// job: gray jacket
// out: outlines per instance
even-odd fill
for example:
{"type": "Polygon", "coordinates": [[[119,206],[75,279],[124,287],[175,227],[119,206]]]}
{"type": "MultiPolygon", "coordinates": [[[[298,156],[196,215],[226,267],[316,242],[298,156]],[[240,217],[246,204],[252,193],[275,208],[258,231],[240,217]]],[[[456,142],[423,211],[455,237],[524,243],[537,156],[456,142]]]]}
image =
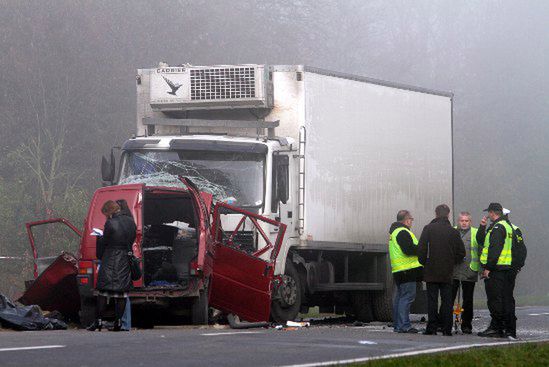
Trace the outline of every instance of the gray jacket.
{"type": "Polygon", "coordinates": [[[466,255],[463,262],[454,266],[453,279],[462,281],[477,282],[478,278],[478,272],[471,270],[470,266],[471,260],[471,231],[470,229],[465,232],[459,228],[458,230],[460,233],[461,238],[465,246],[466,255]]]}

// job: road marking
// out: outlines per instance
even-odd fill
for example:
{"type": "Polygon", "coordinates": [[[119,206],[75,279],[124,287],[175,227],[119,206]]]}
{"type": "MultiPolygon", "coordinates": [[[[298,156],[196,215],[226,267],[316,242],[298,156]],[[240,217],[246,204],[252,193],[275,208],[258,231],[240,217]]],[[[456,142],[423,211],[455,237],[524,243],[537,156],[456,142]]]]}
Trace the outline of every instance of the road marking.
{"type": "Polygon", "coordinates": [[[530,316],[538,316],[545,315],[549,315],[549,312],[544,312],[546,313],[535,313],[527,314],[530,316]]]}
{"type": "Polygon", "coordinates": [[[59,348],[63,348],[67,346],[63,345],[46,345],[44,346],[33,346],[25,347],[5,348],[0,348],[0,352],[11,351],[31,350],[48,349],[59,348]]]}
{"type": "Polygon", "coordinates": [[[370,341],[366,340],[363,340],[359,341],[359,344],[366,345],[377,345],[377,342],[370,341]]]}
{"type": "Polygon", "coordinates": [[[369,361],[411,356],[449,351],[455,350],[475,348],[495,346],[519,344],[534,342],[547,342],[549,339],[537,339],[539,340],[516,341],[512,341],[489,343],[480,343],[459,345],[447,347],[434,348],[418,351],[399,353],[378,356],[374,356],[344,360],[337,360],[321,362],[302,364],[287,365],[281,367],[310,367],[323,366],[342,365],[365,362],[369,361]]]}
{"type": "Polygon", "coordinates": [[[215,336],[228,335],[247,334],[261,334],[264,332],[258,331],[239,331],[235,332],[229,332],[211,333],[206,333],[200,334],[203,336],[215,336]]]}

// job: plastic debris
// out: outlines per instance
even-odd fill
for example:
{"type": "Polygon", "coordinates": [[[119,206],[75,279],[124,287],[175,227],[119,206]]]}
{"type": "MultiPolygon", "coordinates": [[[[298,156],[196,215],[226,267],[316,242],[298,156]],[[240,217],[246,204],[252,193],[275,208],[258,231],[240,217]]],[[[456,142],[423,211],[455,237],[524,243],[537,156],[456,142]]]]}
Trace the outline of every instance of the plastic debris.
{"type": "Polygon", "coordinates": [[[289,327],[301,328],[302,327],[308,327],[310,326],[310,322],[301,322],[287,321],[286,326],[289,327]]]}

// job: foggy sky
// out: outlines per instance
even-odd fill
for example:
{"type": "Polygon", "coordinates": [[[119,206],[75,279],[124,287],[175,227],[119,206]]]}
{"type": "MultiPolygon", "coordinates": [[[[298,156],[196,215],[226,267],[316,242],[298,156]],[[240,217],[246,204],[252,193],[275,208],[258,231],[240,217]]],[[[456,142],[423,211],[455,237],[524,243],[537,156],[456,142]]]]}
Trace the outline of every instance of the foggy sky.
{"type": "MultiPolygon", "coordinates": [[[[135,74],[138,67],[154,67],[160,60],[173,64],[190,63],[196,65],[245,63],[303,64],[454,93],[455,211],[469,210],[477,225],[483,209],[493,200],[512,210],[511,219],[523,229],[530,252],[524,272],[518,279],[517,293],[549,293],[549,260],[546,248],[545,208],[549,201],[549,170],[547,142],[549,138],[549,2],[543,1],[268,1],[37,1],[0,0],[0,120],[2,153],[5,157],[32,129],[32,112],[26,95],[39,92],[37,80],[45,80],[44,110],[56,115],[59,106],[69,106],[63,116],[69,136],[67,166],[87,167],[87,178],[79,183],[90,189],[99,185],[99,158],[114,145],[119,145],[135,131],[135,74]]],[[[6,168],[0,175],[10,174],[6,168]]]]}

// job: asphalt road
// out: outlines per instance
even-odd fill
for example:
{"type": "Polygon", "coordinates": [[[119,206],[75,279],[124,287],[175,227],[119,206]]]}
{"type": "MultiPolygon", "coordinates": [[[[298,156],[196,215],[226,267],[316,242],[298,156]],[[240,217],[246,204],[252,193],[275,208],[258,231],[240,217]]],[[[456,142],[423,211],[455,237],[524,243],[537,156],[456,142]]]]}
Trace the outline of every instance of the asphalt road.
{"type": "MultiPolygon", "coordinates": [[[[355,360],[366,360],[373,357],[396,355],[408,355],[420,352],[445,351],[492,344],[515,343],[502,339],[481,338],[473,335],[429,336],[393,333],[391,329],[380,323],[373,323],[363,326],[353,326],[349,324],[328,322],[297,330],[258,329],[241,330],[221,329],[215,327],[165,326],[149,330],[135,330],[117,333],[105,331],[100,333],[81,330],[30,332],[0,331],[0,366],[147,366],[261,366],[314,365],[355,360]]],[[[549,340],[549,307],[526,307],[517,309],[519,338],[523,341],[549,340]]],[[[489,321],[486,311],[479,311],[473,324],[476,331],[484,329],[489,321]]],[[[424,327],[421,322],[416,322],[416,327],[424,327]]],[[[418,321],[420,316],[414,315],[413,320],[418,321]]]]}

